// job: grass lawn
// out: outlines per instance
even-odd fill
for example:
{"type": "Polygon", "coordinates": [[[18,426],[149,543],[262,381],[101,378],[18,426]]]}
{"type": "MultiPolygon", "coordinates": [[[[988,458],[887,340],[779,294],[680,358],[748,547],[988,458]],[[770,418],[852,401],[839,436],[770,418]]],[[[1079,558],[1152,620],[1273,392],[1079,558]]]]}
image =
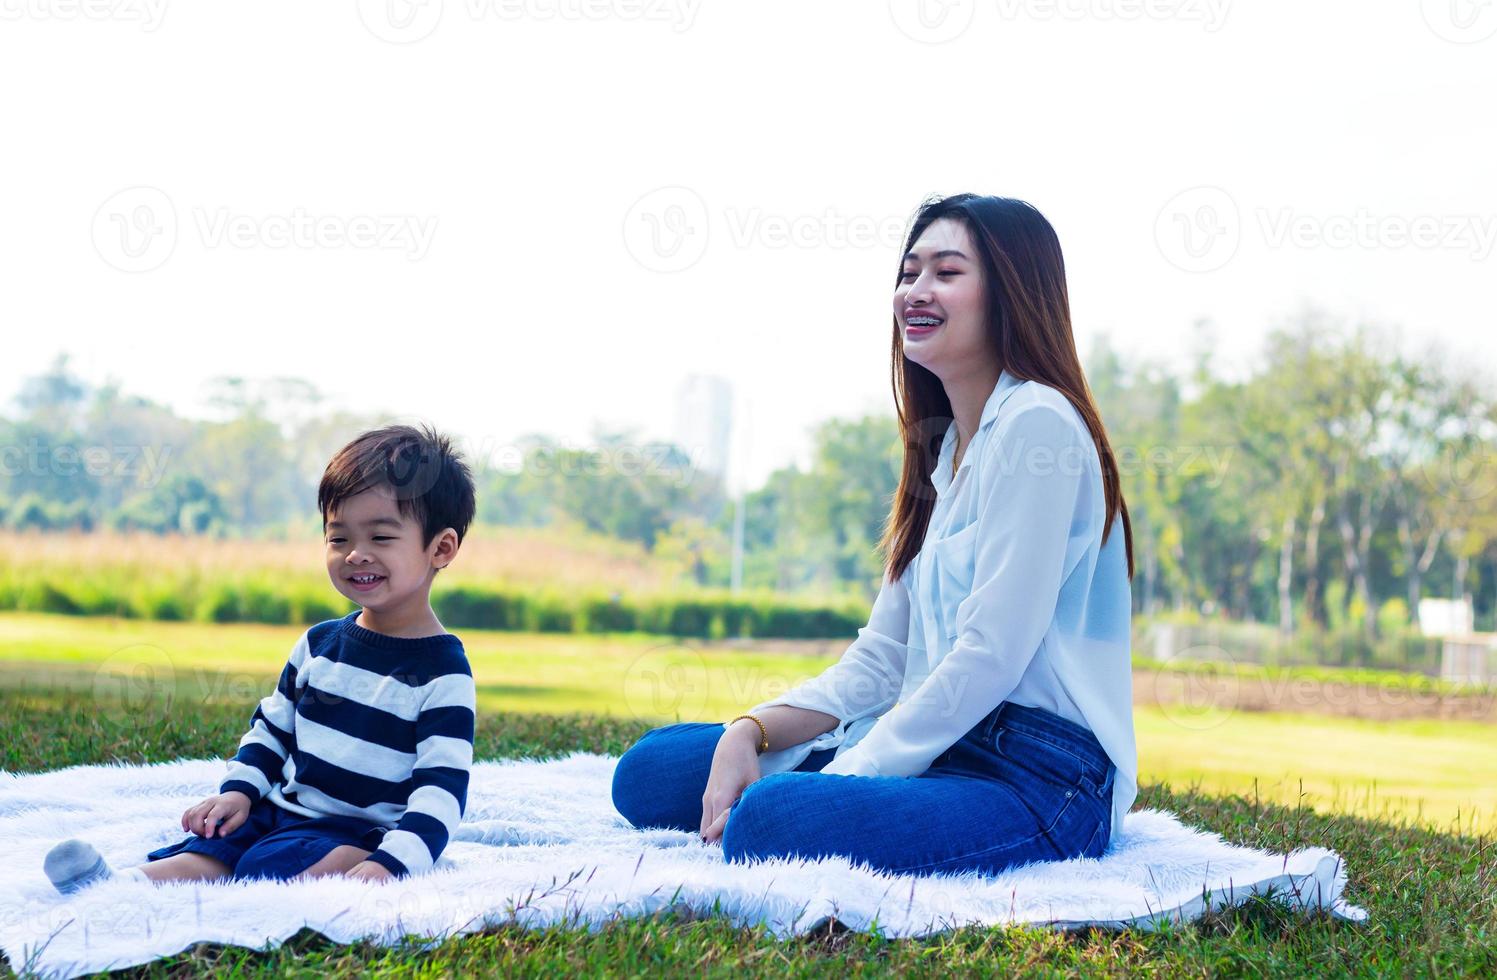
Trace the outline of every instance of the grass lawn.
{"type": "MultiPolygon", "coordinates": [[[[1497,854],[1491,837],[1442,833],[1402,823],[1315,813],[1305,806],[1280,806],[1243,796],[1175,790],[1156,782],[1145,787],[1139,805],[1172,809],[1189,823],[1216,831],[1234,842],[1283,851],[1316,844],[1337,849],[1349,863],[1351,900],[1370,909],[1370,922],[1355,926],[1322,916],[1300,917],[1274,902],[1261,901],[1188,925],[1153,934],[966,928],[923,940],[890,940],[833,926],[812,936],[779,942],[760,929],[672,914],[614,922],[596,932],[498,927],[431,947],[338,946],[307,932],[273,952],[202,946],[128,973],[141,976],[314,976],[326,973],[436,976],[487,973],[538,975],[579,972],[631,975],[674,973],[733,976],[749,971],[834,976],[874,973],[1103,974],[1301,976],[1310,971],[1354,975],[1493,975],[1497,970],[1497,854]]],[[[0,690],[0,733],[6,770],[29,771],[83,763],[165,761],[232,745],[245,726],[242,706],[214,701],[166,718],[76,692],[0,690]]],[[[482,712],[476,748],[482,757],[555,755],[578,749],[618,754],[647,728],[646,720],[576,714],[556,716],[482,712]]]]}
{"type": "MultiPolygon", "coordinates": [[[[1332,812],[1398,820],[1417,819],[1438,830],[1497,831],[1497,724],[1433,720],[1372,721],[1319,715],[1254,713],[1202,707],[1139,705],[1135,716],[1142,780],[1332,812]]],[[[462,636],[475,674],[480,711],[555,715],[580,712],[638,722],[724,719],[820,670],[836,658],[743,652],[641,635],[596,636],[463,630],[462,636]]],[[[197,713],[205,705],[237,706],[246,721],[254,702],[268,691],[301,627],[246,624],[215,625],[37,614],[0,613],[0,688],[91,695],[141,718],[197,713]]],[[[195,756],[228,755],[238,736],[190,750],[195,756]]],[[[0,765],[19,767],[7,753],[0,765]]]]}

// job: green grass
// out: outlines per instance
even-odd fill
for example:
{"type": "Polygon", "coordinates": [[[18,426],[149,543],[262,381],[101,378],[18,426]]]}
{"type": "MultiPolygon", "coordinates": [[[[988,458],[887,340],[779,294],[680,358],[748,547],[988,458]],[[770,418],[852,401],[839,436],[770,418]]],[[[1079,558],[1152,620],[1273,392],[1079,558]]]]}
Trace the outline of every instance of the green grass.
{"type": "Polygon", "coordinates": [[[1142,777],[1214,793],[1240,793],[1282,803],[1303,802],[1317,811],[1417,822],[1442,830],[1458,827],[1468,832],[1497,830],[1497,725],[1436,720],[1377,721],[1329,716],[1237,712],[1205,732],[1178,725],[1172,708],[1136,708],[1135,721],[1142,777]]]}
{"type": "MultiPolygon", "coordinates": [[[[1236,793],[1323,812],[1420,821],[1436,829],[1497,830],[1497,725],[1474,722],[1406,720],[1384,723],[1328,716],[1254,713],[1211,706],[1140,706],[1134,710],[1142,779],[1218,793],[1236,793]]],[[[577,712],[643,722],[724,719],[824,668],[836,658],[745,652],[636,634],[594,636],[463,630],[461,634],[475,674],[481,711],[560,715],[577,712]]],[[[245,718],[276,676],[301,627],[246,624],[214,625],[36,614],[0,614],[0,687],[45,692],[91,694],[167,725],[205,705],[237,705],[245,718]]],[[[197,755],[228,754],[232,741],[199,747],[197,755]]],[[[1309,667],[1301,680],[1333,672],[1309,667]]],[[[1139,671],[1160,666],[1143,661],[1139,671]]]]}
{"type": "Polygon", "coordinates": [[[1476,685],[1453,682],[1419,673],[1399,670],[1311,665],[1268,666],[1251,663],[1225,663],[1179,659],[1164,662],[1135,654],[1132,661],[1136,670],[1161,671],[1192,674],[1229,675],[1245,680],[1255,680],[1268,677],[1279,683],[1305,682],[1348,684],[1410,694],[1467,695],[1491,695],[1491,691],[1476,685]]]}
{"type": "MultiPolygon", "coordinates": [[[[1370,922],[1355,926],[1318,914],[1305,918],[1272,901],[1261,901],[1158,933],[1059,932],[1030,928],[965,928],[922,940],[889,940],[834,925],[812,936],[778,942],[760,929],[736,927],[721,919],[670,914],[613,922],[597,931],[499,927],[427,948],[334,944],[307,932],[275,951],[259,952],[206,945],[126,973],[141,977],[220,976],[315,976],[327,973],[423,976],[485,974],[740,975],[747,971],[834,976],[880,973],[1097,974],[1300,976],[1309,972],[1364,975],[1491,975],[1497,971],[1497,851],[1490,836],[1438,832],[1405,823],[1315,813],[1304,805],[1283,806],[1240,795],[1210,795],[1155,783],[1145,786],[1139,805],[1171,809],[1191,824],[1217,831],[1236,843],[1282,851],[1313,845],[1335,848],[1349,862],[1349,899],[1370,909],[1370,922]]],[[[86,692],[0,690],[0,742],[5,770],[28,771],[109,761],[146,762],[228,752],[243,729],[241,706],[209,702],[166,718],[97,700],[86,692]]],[[[619,753],[650,725],[640,719],[486,713],[480,718],[476,749],[481,757],[552,756],[575,750],[619,753]]]]}

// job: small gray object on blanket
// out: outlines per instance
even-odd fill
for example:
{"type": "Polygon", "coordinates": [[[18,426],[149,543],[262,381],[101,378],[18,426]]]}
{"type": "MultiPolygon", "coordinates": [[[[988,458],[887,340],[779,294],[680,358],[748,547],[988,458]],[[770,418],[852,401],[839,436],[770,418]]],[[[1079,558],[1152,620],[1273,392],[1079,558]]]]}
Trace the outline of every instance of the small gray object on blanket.
{"type": "Polygon", "coordinates": [[[185,883],[157,886],[117,876],[61,896],[44,874],[44,857],[60,840],[88,839],[115,868],[141,863],[148,851],[181,837],[180,813],[216,790],[224,763],[201,759],[145,766],[87,766],[29,775],[0,773],[0,834],[9,852],[0,869],[0,945],[14,969],[65,977],[140,964],[202,942],[264,948],[309,927],[339,943],[364,938],[391,944],[411,935],[444,937],[511,921],[536,928],[558,922],[587,927],[671,907],[718,911],[740,924],[761,923],[776,936],[802,935],[833,917],[853,930],[876,927],[887,937],[917,937],[964,925],[1038,924],[1056,927],[1155,928],[1272,892],[1299,908],[1360,922],[1367,913],[1345,901],[1346,870],[1337,853],[1317,846],[1282,855],[1228,844],[1217,835],[1185,827],[1172,814],[1147,810],[1130,813],[1121,836],[1103,858],[1033,864],[996,875],[886,875],[838,858],[726,864],[719,846],[703,844],[696,833],[633,829],[613,810],[609,793],[616,757],[578,753],[549,761],[526,759],[475,763],[464,821],[432,874],[374,886],[337,877],[298,882],[185,883]]]}
{"type": "Polygon", "coordinates": [[[54,846],[46,855],[43,862],[43,870],[61,894],[71,894],[84,887],[112,876],[113,872],[95,848],[83,841],[71,839],[54,846]]]}

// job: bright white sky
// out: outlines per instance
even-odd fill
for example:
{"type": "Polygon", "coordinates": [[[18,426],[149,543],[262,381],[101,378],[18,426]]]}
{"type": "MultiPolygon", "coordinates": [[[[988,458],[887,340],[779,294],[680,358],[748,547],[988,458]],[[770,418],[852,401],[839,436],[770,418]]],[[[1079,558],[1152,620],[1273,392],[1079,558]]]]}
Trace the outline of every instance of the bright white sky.
{"type": "Polygon", "coordinates": [[[1197,317],[1213,319],[1224,364],[1245,364],[1270,326],[1307,303],[1401,327],[1411,345],[1437,341],[1477,362],[1497,364],[1497,130],[1497,4],[1474,1],[960,0],[468,0],[215,3],[170,0],[0,0],[0,129],[5,138],[0,240],[6,355],[0,363],[0,400],[66,350],[80,373],[201,415],[204,380],[218,374],[305,376],[343,405],[425,419],[491,449],[534,430],[582,444],[598,421],[669,438],[678,383],[691,371],[727,376],[752,411],[739,442],[749,483],[805,453],[810,425],[826,417],[892,411],[887,364],[898,229],[923,195],[968,190],[1029,199],[1052,220],[1065,247],[1078,343],[1106,331],[1125,352],[1183,362],[1197,317]]]}

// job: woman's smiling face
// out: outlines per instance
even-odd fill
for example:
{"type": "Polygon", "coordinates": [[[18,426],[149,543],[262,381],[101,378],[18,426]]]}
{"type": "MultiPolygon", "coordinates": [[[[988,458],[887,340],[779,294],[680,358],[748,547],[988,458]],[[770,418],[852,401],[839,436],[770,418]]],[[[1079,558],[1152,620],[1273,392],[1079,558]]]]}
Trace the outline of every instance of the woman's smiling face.
{"type": "Polygon", "coordinates": [[[985,289],[981,262],[966,226],[958,220],[943,217],[932,222],[917,239],[904,259],[901,277],[893,297],[893,308],[902,334],[904,355],[943,379],[963,371],[977,359],[987,360],[994,356],[988,338],[985,289]]]}

